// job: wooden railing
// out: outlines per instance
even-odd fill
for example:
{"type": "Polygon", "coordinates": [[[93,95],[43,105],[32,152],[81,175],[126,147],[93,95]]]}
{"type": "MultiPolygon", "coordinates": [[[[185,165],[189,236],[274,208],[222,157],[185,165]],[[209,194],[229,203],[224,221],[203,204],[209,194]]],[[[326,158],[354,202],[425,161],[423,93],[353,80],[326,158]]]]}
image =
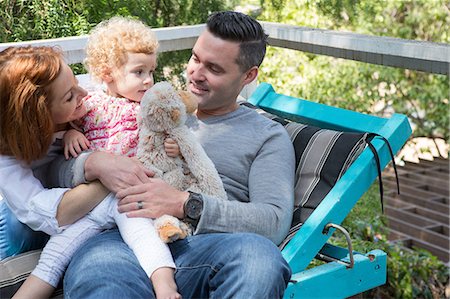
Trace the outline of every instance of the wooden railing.
{"type": "Polygon", "coordinates": [[[349,32],[326,30],[264,22],[263,25],[265,30],[269,35],[269,43],[274,46],[298,50],[311,53],[325,55],[380,65],[389,66],[447,75],[449,74],[450,60],[450,45],[448,44],[409,40],[389,37],[383,37],[359,34],[349,32]]]}
{"type": "MultiPolygon", "coordinates": [[[[273,46],[297,50],[317,54],[381,65],[416,70],[431,73],[449,75],[450,69],[450,44],[409,40],[387,37],[374,36],[338,31],[317,29],[276,23],[262,22],[264,29],[269,35],[269,44],[273,46]]],[[[198,36],[205,28],[204,24],[199,25],[158,28],[154,29],[160,44],[160,52],[183,50],[192,48],[198,36]]],[[[44,45],[60,46],[64,50],[68,63],[78,63],[83,61],[85,55],[84,50],[87,40],[87,36],[74,37],[0,44],[0,51],[9,46],[44,45]]],[[[246,89],[243,95],[248,96],[254,89],[256,83],[246,89]]]]}

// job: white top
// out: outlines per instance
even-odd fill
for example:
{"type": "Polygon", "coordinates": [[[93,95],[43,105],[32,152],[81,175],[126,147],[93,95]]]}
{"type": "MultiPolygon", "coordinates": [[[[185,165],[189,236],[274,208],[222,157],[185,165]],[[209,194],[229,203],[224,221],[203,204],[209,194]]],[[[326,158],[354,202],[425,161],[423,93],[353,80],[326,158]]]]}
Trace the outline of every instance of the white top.
{"type": "Polygon", "coordinates": [[[40,181],[33,176],[33,170],[51,161],[55,156],[57,151],[61,150],[58,140],[64,132],[59,132],[54,135],[54,141],[46,157],[39,161],[33,162],[31,166],[17,160],[13,157],[9,156],[0,155],[0,192],[10,209],[13,210],[19,221],[26,224],[36,231],[42,231],[50,235],[60,232],[61,230],[56,219],[57,208],[63,194],[70,188],[56,188],[48,189],[44,188],[40,181]]]}

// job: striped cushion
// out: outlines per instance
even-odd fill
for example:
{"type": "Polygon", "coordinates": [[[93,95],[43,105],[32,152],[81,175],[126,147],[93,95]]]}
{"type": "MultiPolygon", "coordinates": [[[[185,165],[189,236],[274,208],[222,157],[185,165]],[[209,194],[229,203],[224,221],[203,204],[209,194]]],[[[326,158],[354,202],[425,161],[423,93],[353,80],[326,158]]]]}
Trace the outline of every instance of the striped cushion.
{"type": "Polygon", "coordinates": [[[366,146],[366,133],[355,133],[345,132],[323,129],[317,127],[291,122],[285,126],[293,142],[296,156],[295,208],[293,225],[305,222],[306,220],[352,163],[358,156],[366,146]]]}
{"type": "Polygon", "coordinates": [[[242,105],[255,109],[261,114],[269,118],[282,124],[286,129],[293,143],[296,157],[296,175],[295,194],[294,213],[290,231],[286,238],[279,247],[282,249],[292,238],[306,220],[334,186],[337,181],[364,149],[367,143],[366,138],[368,133],[358,133],[337,131],[325,129],[299,123],[292,122],[258,108],[247,102],[241,102],[242,105]]]}
{"type": "Polygon", "coordinates": [[[306,220],[325,197],[335,184],[366,146],[366,133],[357,133],[345,132],[323,129],[316,127],[292,122],[290,122],[284,125],[290,136],[294,146],[296,159],[296,174],[295,195],[294,214],[290,230],[287,236],[280,246],[281,249],[285,247],[306,220]]]}
{"type": "Polygon", "coordinates": [[[37,264],[40,254],[40,250],[35,250],[25,253],[21,254],[15,257],[6,258],[0,262],[0,280],[1,298],[11,298],[14,293],[15,293],[22,283],[31,272],[37,264]]]}
{"type": "MultiPolygon", "coordinates": [[[[0,261],[0,298],[11,298],[13,295],[19,288],[35,267],[37,264],[42,250],[33,250],[13,257],[9,257],[0,261]]],[[[53,294],[51,298],[56,299],[63,298],[62,283],[60,284],[53,294]]]]}

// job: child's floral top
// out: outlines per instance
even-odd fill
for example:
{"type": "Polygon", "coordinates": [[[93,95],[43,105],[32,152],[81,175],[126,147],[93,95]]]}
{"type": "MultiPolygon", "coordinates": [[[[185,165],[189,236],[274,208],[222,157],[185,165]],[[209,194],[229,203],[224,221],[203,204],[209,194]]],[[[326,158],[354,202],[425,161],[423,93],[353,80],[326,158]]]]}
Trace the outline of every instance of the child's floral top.
{"type": "Polygon", "coordinates": [[[136,155],[138,140],[138,126],[137,117],[140,108],[140,104],[129,100],[125,98],[118,98],[110,96],[101,91],[90,93],[84,100],[88,113],[76,124],[80,126],[88,140],[90,141],[92,150],[101,150],[131,157],[136,155]]]}

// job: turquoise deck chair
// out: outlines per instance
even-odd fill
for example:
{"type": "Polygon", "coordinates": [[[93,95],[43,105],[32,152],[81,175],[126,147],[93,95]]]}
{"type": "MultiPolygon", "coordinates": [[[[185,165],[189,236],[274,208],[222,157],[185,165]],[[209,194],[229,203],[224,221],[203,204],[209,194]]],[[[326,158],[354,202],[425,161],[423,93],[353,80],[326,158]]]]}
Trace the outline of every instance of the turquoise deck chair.
{"type": "MultiPolygon", "coordinates": [[[[282,254],[289,264],[293,273],[291,280],[286,290],[284,298],[343,298],[355,295],[375,287],[385,284],[387,275],[387,254],[380,250],[374,250],[365,254],[352,251],[351,243],[348,234],[340,225],[357,201],[369,188],[378,176],[377,166],[374,155],[370,149],[366,148],[351,165],[304,223],[299,230],[283,250],[282,254]],[[349,245],[347,249],[328,244],[327,241],[336,229],[343,230],[349,245]],[[305,270],[311,261],[319,252],[328,259],[333,261],[305,270]]],[[[407,117],[396,113],[389,118],[382,118],[312,102],[276,93],[270,84],[261,83],[248,100],[252,104],[266,111],[289,120],[326,129],[355,132],[369,132],[378,134],[387,139],[395,154],[405,143],[411,134],[411,130],[407,117]]],[[[378,154],[382,170],[392,160],[386,142],[378,138],[371,141],[378,154]]]]}

